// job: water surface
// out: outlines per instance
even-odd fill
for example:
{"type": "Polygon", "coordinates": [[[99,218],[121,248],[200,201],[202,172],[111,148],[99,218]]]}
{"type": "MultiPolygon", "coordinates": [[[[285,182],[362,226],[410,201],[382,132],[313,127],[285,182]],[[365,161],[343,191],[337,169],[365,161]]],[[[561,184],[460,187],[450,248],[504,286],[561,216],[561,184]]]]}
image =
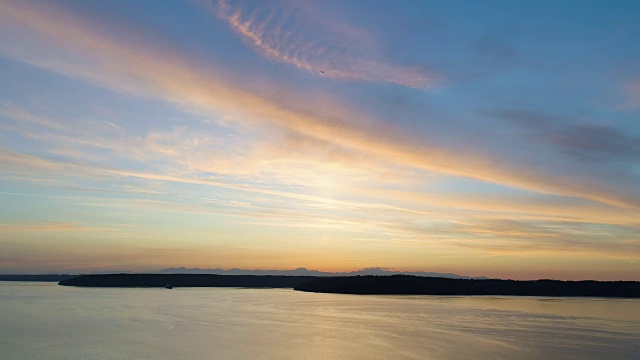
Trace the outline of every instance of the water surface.
{"type": "Polygon", "coordinates": [[[506,297],[374,296],[305,293],[286,289],[195,288],[153,289],[87,288],[63,287],[53,283],[0,283],[0,358],[5,359],[445,359],[640,359],[640,299],[506,297]]]}

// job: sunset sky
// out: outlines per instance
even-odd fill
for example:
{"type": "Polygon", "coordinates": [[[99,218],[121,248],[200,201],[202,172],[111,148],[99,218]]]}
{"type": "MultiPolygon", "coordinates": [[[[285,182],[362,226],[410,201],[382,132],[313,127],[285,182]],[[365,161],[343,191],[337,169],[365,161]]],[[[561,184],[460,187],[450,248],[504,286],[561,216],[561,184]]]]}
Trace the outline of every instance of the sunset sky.
{"type": "Polygon", "coordinates": [[[327,271],[349,271],[370,267],[519,279],[566,279],[640,280],[640,2],[636,1],[172,1],[0,1],[0,273],[153,271],[169,267],[288,269],[302,267],[327,271]]]}

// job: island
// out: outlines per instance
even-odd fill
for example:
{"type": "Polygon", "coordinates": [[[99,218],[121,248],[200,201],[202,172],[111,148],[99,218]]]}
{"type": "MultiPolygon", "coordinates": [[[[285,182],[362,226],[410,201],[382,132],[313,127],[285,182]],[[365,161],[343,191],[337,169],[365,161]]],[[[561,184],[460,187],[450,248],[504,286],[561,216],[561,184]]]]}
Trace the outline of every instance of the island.
{"type": "Polygon", "coordinates": [[[374,275],[329,277],[270,275],[227,275],[205,274],[124,274],[83,275],[61,281],[58,284],[65,286],[90,287],[149,287],[166,288],[193,287],[236,287],[259,288],[291,288],[295,290],[307,292],[371,295],[441,295],[458,296],[475,295],[520,296],[576,297],[619,297],[636,298],[640,297],[640,281],[600,281],[588,280],[582,281],[538,280],[464,279],[402,275],[378,276],[374,275]]]}
{"type": "Polygon", "coordinates": [[[317,278],[294,287],[295,290],[322,293],[361,294],[392,295],[484,295],[517,296],[581,297],[640,297],[640,281],[595,281],[591,280],[579,281],[539,280],[526,281],[491,279],[457,279],[433,277],[422,277],[406,275],[393,275],[391,276],[360,276],[321,278],[317,278]]]}
{"type": "Polygon", "coordinates": [[[286,276],[264,275],[226,275],[204,274],[133,274],[123,273],[121,274],[113,274],[83,275],[65,280],[59,282],[59,285],[67,286],[88,287],[156,287],[160,288],[195,287],[240,287],[263,288],[293,288],[305,282],[311,281],[317,277],[310,276],[286,276]]]}

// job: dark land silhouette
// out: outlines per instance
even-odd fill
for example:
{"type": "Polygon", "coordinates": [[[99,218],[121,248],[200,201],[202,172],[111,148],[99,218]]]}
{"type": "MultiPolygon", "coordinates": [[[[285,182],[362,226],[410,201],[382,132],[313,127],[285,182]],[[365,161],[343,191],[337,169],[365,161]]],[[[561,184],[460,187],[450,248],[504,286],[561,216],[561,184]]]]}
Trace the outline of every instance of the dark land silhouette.
{"type": "Polygon", "coordinates": [[[301,291],[324,293],[362,294],[432,295],[498,295],[519,296],[586,297],[640,297],[640,282],[634,281],[572,281],[546,280],[524,281],[489,279],[457,279],[430,277],[421,277],[405,275],[394,275],[392,276],[363,276],[319,278],[298,285],[293,289],[301,291]]]}
{"type": "Polygon", "coordinates": [[[324,293],[396,295],[485,295],[575,297],[640,297],[640,281],[595,281],[591,280],[579,281],[544,280],[526,281],[490,279],[458,279],[434,277],[422,277],[409,275],[325,277],[302,276],[254,275],[177,274],[102,274],[100,275],[83,275],[60,281],[59,285],[86,287],[163,287],[169,285],[174,288],[179,287],[244,287],[267,288],[292,288],[299,291],[324,293]]]}
{"type": "Polygon", "coordinates": [[[62,281],[58,284],[66,286],[93,287],[165,287],[169,285],[174,288],[179,287],[245,287],[268,288],[291,288],[314,279],[316,277],[308,276],[235,275],[191,274],[101,274],[99,275],[83,275],[62,281]]]}
{"type": "Polygon", "coordinates": [[[43,275],[0,275],[0,281],[13,281],[36,282],[58,282],[72,278],[79,275],[59,274],[45,274],[43,275]]]}

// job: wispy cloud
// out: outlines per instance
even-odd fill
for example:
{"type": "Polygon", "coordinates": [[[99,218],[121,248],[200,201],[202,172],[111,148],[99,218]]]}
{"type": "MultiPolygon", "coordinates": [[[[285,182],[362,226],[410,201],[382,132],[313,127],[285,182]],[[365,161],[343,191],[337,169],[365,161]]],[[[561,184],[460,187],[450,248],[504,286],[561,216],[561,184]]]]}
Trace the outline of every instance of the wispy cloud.
{"type": "Polygon", "coordinates": [[[77,224],[68,222],[49,222],[43,223],[37,222],[35,223],[28,223],[18,224],[14,223],[10,224],[0,224],[0,231],[7,233],[22,232],[92,232],[113,231],[117,231],[113,229],[89,227],[81,226],[77,224]]]}
{"type": "Polygon", "coordinates": [[[575,199],[559,198],[542,195],[524,195],[486,194],[453,192],[437,193],[426,191],[408,191],[365,188],[352,188],[349,193],[359,195],[372,201],[378,201],[384,203],[392,202],[407,209],[428,209],[431,213],[431,217],[440,215],[442,219],[459,219],[471,217],[478,219],[499,219],[550,221],[575,223],[579,222],[617,225],[632,225],[640,223],[636,213],[631,211],[619,211],[618,207],[594,202],[575,199]]]}
{"type": "MultiPolygon", "coordinates": [[[[207,178],[250,180],[255,183],[269,183],[287,187],[321,188],[326,189],[357,185],[369,182],[373,178],[384,178],[387,183],[405,183],[417,179],[417,172],[394,165],[369,160],[364,156],[332,144],[291,133],[273,137],[259,138],[240,136],[236,134],[218,134],[206,125],[198,127],[178,126],[166,131],[153,131],[140,136],[134,136],[118,125],[98,120],[55,119],[39,115],[11,104],[0,104],[0,116],[4,117],[0,127],[14,138],[21,138],[37,141],[42,150],[48,152],[51,158],[64,158],[64,161],[48,161],[53,170],[57,164],[64,162],[67,174],[74,174],[73,166],[84,166],[84,169],[110,167],[123,170],[120,161],[125,160],[133,166],[152,165],[156,173],[167,173],[197,176],[208,174],[207,178]],[[325,169],[322,174],[317,173],[319,168],[325,169]]],[[[5,153],[7,170],[16,174],[31,162],[17,153],[5,153]],[[10,159],[22,159],[18,164],[10,159]]],[[[131,185],[124,185],[120,191],[153,193],[157,190],[144,189],[131,185]]],[[[33,179],[51,179],[37,176],[33,179]]]]}
{"type": "Polygon", "coordinates": [[[482,111],[481,113],[509,121],[517,124],[528,130],[529,138],[536,142],[555,146],[565,153],[581,160],[609,162],[631,160],[637,159],[640,154],[640,134],[633,134],[625,133],[614,127],[604,125],[600,125],[583,120],[579,123],[567,124],[567,119],[537,111],[516,109],[496,109],[482,111]]]}
{"type": "MultiPolygon", "coordinates": [[[[267,96],[220,80],[215,69],[198,67],[169,50],[153,50],[141,42],[133,43],[117,35],[108,35],[96,25],[55,8],[50,9],[50,4],[31,5],[26,3],[4,2],[0,4],[2,28],[13,34],[19,33],[23,41],[17,45],[13,42],[3,42],[0,48],[5,53],[27,62],[71,76],[80,77],[113,89],[128,91],[173,102],[191,109],[195,108],[214,114],[227,114],[236,122],[245,126],[269,126],[273,130],[299,135],[303,139],[311,139],[364,156],[377,162],[394,163],[419,170],[469,178],[545,193],[590,199],[607,203],[636,208],[640,205],[638,195],[613,186],[575,177],[570,174],[548,174],[524,164],[498,161],[491,156],[470,148],[447,149],[422,141],[404,130],[368,118],[366,126],[360,121],[361,116],[339,111],[328,114],[325,105],[321,111],[303,102],[291,107],[275,102],[267,96]],[[43,53],[40,46],[45,43],[48,51],[43,53]]],[[[298,99],[293,92],[289,98],[298,99]]]]}
{"type": "MultiPolygon", "coordinates": [[[[243,219],[253,219],[268,220],[273,226],[294,226],[291,224],[306,224],[312,227],[326,227],[337,226],[347,230],[345,224],[358,225],[349,228],[385,233],[412,239],[427,239],[446,235],[447,239],[464,238],[478,228],[477,234],[484,233],[489,237],[503,238],[516,234],[495,230],[491,227],[485,227],[484,223],[504,224],[508,220],[513,224],[525,224],[529,222],[560,224],[597,224],[615,227],[638,226],[637,214],[630,212],[621,212],[617,208],[594,203],[531,197],[514,196],[459,194],[440,194],[347,187],[331,196],[312,195],[301,192],[274,190],[258,186],[240,185],[217,180],[185,175],[180,176],[113,169],[95,166],[58,163],[54,167],[49,160],[8,154],[1,158],[6,167],[3,171],[16,172],[12,165],[20,164],[21,169],[35,179],[51,176],[48,172],[55,168],[56,172],[70,175],[94,177],[114,182],[123,177],[180,184],[187,184],[235,191],[233,201],[192,197],[186,203],[174,199],[128,199],[120,198],[110,202],[102,198],[93,201],[80,198],[68,200],[87,205],[155,209],[176,212],[199,213],[233,216],[243,219]],[[448,225],[424,228],[411,225],[425,221],[435,224],[448,224],[452,221],[462,223],[470,221],[478,225],[461,228],[448,225]]],[[[539,232],[523,226],[519,230],[522,235],[539,236],[539,232]]],[[[157,191],[148,191],[147,194],[160,195],[157,191]]]]}
{"type": "Polygon", "coordinates": [[[640,248],[640,238],[638,234],[638,225],[609,227],[590,224],[525,221],[518,221],[507,219],[496,219],[491,221],[469,222],[455,225],[446,232],[449,237],[457,232],[459,237],[451,242],[459,246],[478,249],[494,255],[530,254],[538,254],[580,253],[584,255],[599,256],[606,255],[626,259],[635,259],[640,248]]]}
{"type": "Polygon", "coordinates": [[[330,78],[393,83],[404,86],[424,89],[432,87],[442,81],[442,77],[417,66],[401,66],[381,59],[380,50],[372,35],[363,30],[337,20],[327,13],[318,11],[310,3],[282,2],[275,3],[269,2],[259,2],[252,8],[249,3],[223,0],[217,1],[200,1],[203,7],[228,23],[230,27],[258,52],[268,59],[294,66],[299,69],[330,78]]]}
{"type": "Polygon", "coordinates": [[[623,107],[630,109],[634,109],[635,110],[640,109],[640,77],[638,77],[627,83],[624,87],[624,91],[626,92],[627,98],[625,102],[623,103],[623,107]]]}

